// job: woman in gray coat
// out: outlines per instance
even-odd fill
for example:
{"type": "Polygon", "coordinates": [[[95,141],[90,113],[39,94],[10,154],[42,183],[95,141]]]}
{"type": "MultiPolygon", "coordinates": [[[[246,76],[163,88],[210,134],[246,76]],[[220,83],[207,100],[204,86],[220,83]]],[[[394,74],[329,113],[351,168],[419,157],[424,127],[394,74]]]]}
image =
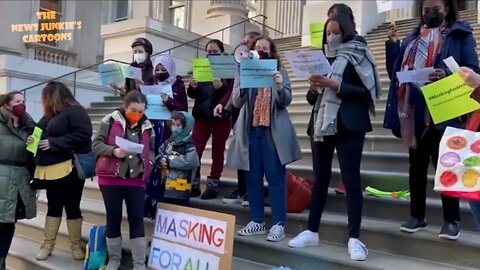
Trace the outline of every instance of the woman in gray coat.
{"type": "Polygon", "coordinates": [[[285,181],[286,165],[301,158],[300,150],[295,131],[288,114],[287,107],[291,102],[292,98],[290,83],[286,70],[281,67],[276,45],[272,39],[265,37],[256,37],[254,48],[262,59],[274,59],[278,61],[277,71],[272,78],[275,82],[275,88],[240,89],[234,86],[232,97],[232,102],[235,107],[241,109],[234,131],[234,135],[229,150],[227,160],[227,167],[234,169],[247,171],[246,180],[247,190],[250,207],[251,221],[237,233],[244,236],[267,234],[264,219],[264,204],[263,175],[267,179],[273,216],[273,224],[267,236],[267,241],[280,241],[285,237],[286,207],[286,185],[285,181]]]}
{"type": "Polygon", "coordinates": [[[15,223],[18,219],[33,218],[36,216],[36,192],[30,188],[29,182],[31,178],[30,171],[34,166],[33,157],[30,153],[26,151],[26,145],[27,137],[32,134],[35,124],[31,118],[26,112],[23,94],[20,92],[12,92],[0,97],[0,199],[0,270],[6,270],[5,261],[13,238],[15,227],[15,223]]]}

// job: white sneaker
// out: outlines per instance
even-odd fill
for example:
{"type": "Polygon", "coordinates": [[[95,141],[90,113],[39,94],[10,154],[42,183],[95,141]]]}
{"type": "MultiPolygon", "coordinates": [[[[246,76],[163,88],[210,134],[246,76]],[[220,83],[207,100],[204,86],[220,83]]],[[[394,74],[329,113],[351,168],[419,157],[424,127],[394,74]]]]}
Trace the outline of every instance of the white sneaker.
{"type": "Polygon", "coordinates": [[[275,225],[273,225],[269,232],[269,233],[266,239],[268,240],[266,241],[277,242],[278,242],[284,239],[285,237],[285,228],[283,225],[277,224],[275,225]]]}
{"type": "Polygon", "coordinates": [[[357,261],[365,261],[367,257],[368,253],[368,251],[365,245],[358,239],[354,238],[350,238],[348,242],[348,252],[350,256],[351,259],[357,261]]]}
{"type": "Polygon", "coordinates": [[[308,230],[305,230],[296,236],[296,237],[289,241],[288,246],[294,248],[301,248],[313,246],[318,246],[319,244],[319,237],[318,233],[312,232],[308,230]]]}
{"type": "Polygon", "coordinates": [[[263,235],[267,233],[266,226],[265,228],[265,223],[258,223],[251,221],[250,221],[247,225],[238,231],[238,235],[243,236],[263,235]]]}

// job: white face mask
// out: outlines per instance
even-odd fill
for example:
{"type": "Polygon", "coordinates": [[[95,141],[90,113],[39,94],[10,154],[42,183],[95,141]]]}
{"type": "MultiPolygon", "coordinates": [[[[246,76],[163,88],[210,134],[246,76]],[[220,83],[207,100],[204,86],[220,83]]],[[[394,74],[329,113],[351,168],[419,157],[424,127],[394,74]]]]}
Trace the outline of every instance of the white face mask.
{"type": "Polygon", "coordinates": [[[135,53],[134,56],[134,61],[139,64],[142,63],[146,60],[146,53],[135,53]]]}

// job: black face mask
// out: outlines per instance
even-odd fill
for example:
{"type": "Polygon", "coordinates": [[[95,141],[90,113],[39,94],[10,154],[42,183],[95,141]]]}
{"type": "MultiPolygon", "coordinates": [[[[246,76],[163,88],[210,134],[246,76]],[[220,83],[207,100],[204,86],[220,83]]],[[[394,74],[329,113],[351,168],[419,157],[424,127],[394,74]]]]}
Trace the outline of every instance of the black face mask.
{"type": "Polygon", "coordinates": [[[423,19],[425,24],[428,28],[435,28],[440,26],[444,21],[445,17],[444,18],[444,13],[437,11],[431,11],[423,15],[423,19]]]}
{"type": "Polygon", "coordinates": [[[156,74],[156,77],[158,81],[162,82],[168,79],[169,77],[169,73],[167,72],[162,73],[156,74]]]}
{"type": "Polygon", "coordinates": [[[260,59],[270,59],[270,57],[269,53],[262,51],[257,51],[258,55],[259,53],[260,59]]]}

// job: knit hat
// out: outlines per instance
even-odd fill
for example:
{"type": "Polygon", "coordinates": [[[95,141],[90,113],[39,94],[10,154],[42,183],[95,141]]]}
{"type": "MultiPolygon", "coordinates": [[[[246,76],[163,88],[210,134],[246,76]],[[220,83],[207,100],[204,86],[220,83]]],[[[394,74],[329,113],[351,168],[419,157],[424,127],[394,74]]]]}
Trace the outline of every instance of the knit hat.
{"type": "Polygon", "coordinates": [[[147,54],[152,55],[153,51],[153,46],[150,41],[145,38],[137,38],[132,42],[131,47],[139,46],[139,45],[144,47],[147,54]]]}

